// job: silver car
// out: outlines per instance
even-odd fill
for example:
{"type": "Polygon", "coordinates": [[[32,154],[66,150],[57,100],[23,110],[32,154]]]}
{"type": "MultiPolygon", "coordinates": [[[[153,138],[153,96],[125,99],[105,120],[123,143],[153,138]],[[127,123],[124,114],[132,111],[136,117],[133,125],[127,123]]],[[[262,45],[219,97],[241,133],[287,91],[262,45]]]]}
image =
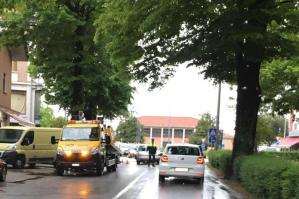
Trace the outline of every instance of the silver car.
{"type": "Polygon", "coordinates": [[[159,181],[164,183],[165,177],[193,178],[197,179],[203,183],[204,177],[205,166],[204,161],[204,157],[201,150],[199,145],[187,144],[167,144],[163,153],[161,157],[159,168],[159,181]]]}
{"type": "MultiPolygon", "coordinates": [[[[138,165],[141,163],[148,163],[149,158],[149,154],[147,150],[147,144],[141,144],[137,146],[136,149],[137,152],[136,153],[135,158],[138,165]]],[[[160,152],[158,149],[155,156],[155,161],[158,165],[160,158],[160,152]]]]}

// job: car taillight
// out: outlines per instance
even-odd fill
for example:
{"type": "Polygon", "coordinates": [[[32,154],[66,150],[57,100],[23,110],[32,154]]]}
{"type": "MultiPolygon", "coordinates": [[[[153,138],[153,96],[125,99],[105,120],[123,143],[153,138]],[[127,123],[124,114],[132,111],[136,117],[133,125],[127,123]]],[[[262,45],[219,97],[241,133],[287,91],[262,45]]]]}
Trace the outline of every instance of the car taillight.
{"type": "Polygon", "coordinates": [[[162,155],[161,158],[161,162],[168,162],[169,160],[168,156],[166,155],[162,155]]]}
{"type": "Polygon", "coordinates": [[[199,164],[204,164],[204,157],[201,156],[197,158],[196,163],[199,164]]]}

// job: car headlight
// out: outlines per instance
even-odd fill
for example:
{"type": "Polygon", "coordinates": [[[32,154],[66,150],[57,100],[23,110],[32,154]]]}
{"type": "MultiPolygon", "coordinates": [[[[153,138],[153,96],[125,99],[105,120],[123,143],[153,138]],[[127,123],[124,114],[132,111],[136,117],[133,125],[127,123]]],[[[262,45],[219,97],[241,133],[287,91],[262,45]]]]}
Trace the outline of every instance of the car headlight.
{"type": "Polygon", "coordinates": [[[95,147],[90,150],[90,154],[94,155],[99,153],[99,148],[97,147],[95,147]]]}
{"type": "Polygon", "coordinates": [[[16,145],[14,144],[12,144],[10,145],[5,148],[9,151],[16,151],[16,145]]]}
{"type": "Polygon", "coordinates": [[[58,147],[56,153],[59,155],[64,155],[64,150],[60,147],[58,147]]]}

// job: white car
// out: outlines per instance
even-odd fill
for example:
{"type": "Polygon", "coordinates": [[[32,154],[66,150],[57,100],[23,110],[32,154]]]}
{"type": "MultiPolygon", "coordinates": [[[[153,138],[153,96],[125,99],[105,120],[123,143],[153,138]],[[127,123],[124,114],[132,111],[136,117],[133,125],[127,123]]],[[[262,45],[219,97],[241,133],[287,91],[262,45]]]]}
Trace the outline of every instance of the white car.
{"type": "Polygon", "coordinates": [[[159,171],[159,181],[164,183],[165,177],[193,178],[197,179],[201,182],[203,182],[204,178],[205,165],[204,161],[204,157],[201,150],[199,145],[187,144],[167,144],[162,155],[160,160],[159,171]]]}
{"type": "MultiPolygon", "coordinates": [[[[135,156],[136,161],[138,165],[141,163],[148,163],[149,158],[149,154],[147,150],[147,144],[141,144],[136,147],[137,152],[135,156]]],[[[160,152],[158,149],[155,156],[155,161],[158,165],[159,164],[160,156],[160,152]]]]}

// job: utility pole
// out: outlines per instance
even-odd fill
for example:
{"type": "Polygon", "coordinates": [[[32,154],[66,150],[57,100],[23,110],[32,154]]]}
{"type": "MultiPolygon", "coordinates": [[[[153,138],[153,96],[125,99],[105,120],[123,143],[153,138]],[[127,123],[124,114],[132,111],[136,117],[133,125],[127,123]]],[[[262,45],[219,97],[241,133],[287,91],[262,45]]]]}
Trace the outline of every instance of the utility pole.
{"type": "Polygon", "coordinates": [[[284,139],[286,137],[287,125],[287,120],[284,116],[284,121],[285,119],[284,124],[284,139]]]}
{"type": "Polygon", "coordinates": [[[220,114],[220,107],[221,103],[220,105],[221,97],[221,81],[219,81],[218,88],[218,96],[217,109],[216,124],[216,144],[215,149],[217,150],[219,146],[219,139],[220,137],[219,133],[220,133],[219,129],[219,125],[220,121],[219,122],[220,114]]]}

